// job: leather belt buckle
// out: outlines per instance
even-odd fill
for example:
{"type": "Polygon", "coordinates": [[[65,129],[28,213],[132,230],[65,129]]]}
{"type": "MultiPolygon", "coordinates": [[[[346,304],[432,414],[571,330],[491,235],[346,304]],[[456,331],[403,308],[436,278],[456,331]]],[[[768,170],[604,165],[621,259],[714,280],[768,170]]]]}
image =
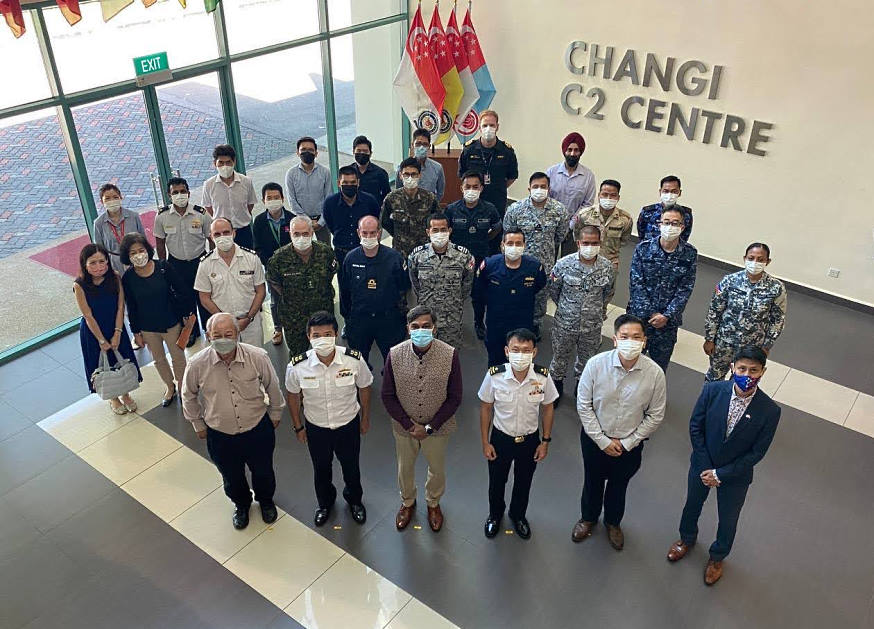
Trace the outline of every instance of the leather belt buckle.
{"type": "Polygon", "coordinates": [[[525,440],[525,436],[515,436],[514,439],[514,443],[519,444],[519,443],[523,443],[525,440]]]}

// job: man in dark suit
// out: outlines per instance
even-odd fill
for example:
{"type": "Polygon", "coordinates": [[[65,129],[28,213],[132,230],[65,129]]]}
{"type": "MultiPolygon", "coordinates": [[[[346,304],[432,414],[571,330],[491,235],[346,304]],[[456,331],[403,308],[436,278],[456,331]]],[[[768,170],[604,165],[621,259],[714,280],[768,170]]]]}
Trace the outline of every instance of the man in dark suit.
{"type": "Polygon", "coordinates": [[[732,365],[732,380],[705,383],[690,419],[690,436],[693,449],[689,468],[687,496],[679,527],[680,537],[670,548],[666,558],[673,563],[682,559],[695,543],[698,532],[698,519],[711,487],[716,487],[719,519],[716,539],[710,547],[703,579],[708,586],[716,583],[722,575],[724,558],[729,554],[735,537],[738,520],[749,486],[753,479],[753,467],[764,457],[775,435],[781,412],[780,407],[757,386],[766,369],[766,354],[760,347],[743,347],[735,355],[732,365]]]}

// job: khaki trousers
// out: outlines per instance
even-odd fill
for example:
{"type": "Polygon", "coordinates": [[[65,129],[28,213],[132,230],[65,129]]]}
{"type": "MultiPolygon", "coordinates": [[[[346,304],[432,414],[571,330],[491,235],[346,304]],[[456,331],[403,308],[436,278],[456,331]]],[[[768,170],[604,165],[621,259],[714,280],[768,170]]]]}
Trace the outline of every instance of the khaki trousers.
{"type": "MultiPolygon", "coordinates": [[[[186,365],[186,359],[184,351],[176,346],[176,342],[181,332],[181,325],[177,324],[163,333],[142,331],[142,336],[155,362],[155,367],[162,380],[170,390],[174,385],[174,381],[182,382],[182,378],[186,365]],[[165,342],[171,356],[172,362],[172,372],[166,357],[165,342]]],[[[181,384],[178,390],[181,395],[181,384]]]]}
{"type": "Polygon", "coordinates": [[[419,452],[422,451],[428,463],[428,470],[425,486],[425,497],[428,507],[436,507],[445,491],[446,482],[445,469],[445,455],[449,436],[432,435],[420,441],[406,435],[399,435],[395,431],[394,435],[396,446],[398,469],[398,483],[401,497],[404,506],[410,506],[416,501],[417,491],[415,479],[415,465],[419,452]]]}

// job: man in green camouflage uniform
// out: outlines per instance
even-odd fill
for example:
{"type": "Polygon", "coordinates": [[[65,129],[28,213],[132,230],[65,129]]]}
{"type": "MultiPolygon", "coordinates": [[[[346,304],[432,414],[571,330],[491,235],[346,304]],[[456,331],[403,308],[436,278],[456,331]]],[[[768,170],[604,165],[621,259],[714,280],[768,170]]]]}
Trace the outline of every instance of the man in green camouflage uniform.
{"type": "Polygon", "coordinates": [[[402,162],[399,169],[402,181],[402,187],[389,193],[385,198],[379,223],[393,236],[392,247],[401,254],[406,262],[413,249],[429,242],[427,231],[427,220],[429,215],[438,210],[438,203],[435,195],[418,187],[421,166],[415,158],[408,158],[402,162]]]}

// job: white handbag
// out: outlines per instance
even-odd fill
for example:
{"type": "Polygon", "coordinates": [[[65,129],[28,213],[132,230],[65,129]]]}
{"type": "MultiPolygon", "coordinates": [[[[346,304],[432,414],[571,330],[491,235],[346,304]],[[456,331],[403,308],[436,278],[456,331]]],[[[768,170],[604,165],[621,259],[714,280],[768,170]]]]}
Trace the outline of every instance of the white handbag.
{"type": "Polygon", "coordinates": [[[99,365],[92,375],[91,380],[95,391],[101,399],[106,400],[117,398],[134,390],[139,387],[139,380],[137,367],[133,362],[122,357],[118,350],[113,350],[117,363],[110,367],[107,351],[101,350],[99,365]]]}

